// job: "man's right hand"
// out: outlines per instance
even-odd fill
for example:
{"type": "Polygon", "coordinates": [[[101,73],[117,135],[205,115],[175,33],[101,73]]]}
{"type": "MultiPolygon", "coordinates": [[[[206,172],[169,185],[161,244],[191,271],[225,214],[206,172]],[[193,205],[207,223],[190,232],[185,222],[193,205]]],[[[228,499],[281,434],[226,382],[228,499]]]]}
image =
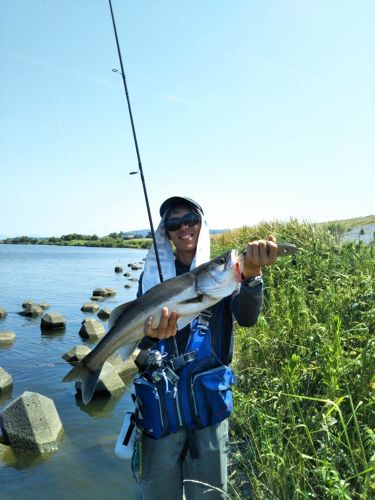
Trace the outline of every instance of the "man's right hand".
{"type": "Polygon", "coordinates": [[[154,318],[151,316],[147,318],[144,324],[144,334],[149,337],[160,339],[158,340],[169,338],[175,336],[177,332],[177,325],[178,315],[176,311],[172,311],[171,314],[166,306],[161,309],[161,313],[159,325],[157,328],[152,328],[154,318]]]}

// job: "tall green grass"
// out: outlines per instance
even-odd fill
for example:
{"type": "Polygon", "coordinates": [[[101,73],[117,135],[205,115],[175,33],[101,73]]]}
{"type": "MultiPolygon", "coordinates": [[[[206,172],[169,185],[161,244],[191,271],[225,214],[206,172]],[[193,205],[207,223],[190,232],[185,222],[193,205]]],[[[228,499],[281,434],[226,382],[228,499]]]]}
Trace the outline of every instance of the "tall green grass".
{"type": "Polygon", "coordinates": [[[231,420],[232,440],[236,445],[231,454],[231,475],[232,497],[248,499],[251,491],[254,499],[360,499],[375,498],[375,293],[374,289],[375,275],[374,247],[367,247],[361,243],[338,246],[328,229],[310,224],[303,224],[293,221],[266,223],[217,236],[213,241],[215,255],[229,248],[243,249],[246,242],[273,234],[278,240],[295,243],[298,247],[296,258],[280,258],[275,265],[264,269],[266,287],[264,308],[256,326],[250,329],[237,327],[235,334],[235,365],[238,381],[235,391],[236,408],[231,420]]]}

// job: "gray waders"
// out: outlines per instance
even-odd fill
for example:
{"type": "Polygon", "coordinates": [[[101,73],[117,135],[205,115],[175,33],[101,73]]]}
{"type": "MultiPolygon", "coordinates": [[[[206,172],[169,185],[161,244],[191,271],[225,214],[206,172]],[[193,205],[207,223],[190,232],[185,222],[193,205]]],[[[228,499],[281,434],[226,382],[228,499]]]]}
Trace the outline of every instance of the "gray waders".
{"type": "Polygon", "coordinates": [[[217,500],[226,498],[227,484],[227,457],[228,435],[228,420],[226,419],[219,424],[194,431],[198,457],[193,459],[189,453],[188,432],[184,429],[159,439],[153,439],[143,433],[138,443],[139,453],[137,468],[134,472],[140,483],[144,500],[193,500],[217,500]]]}

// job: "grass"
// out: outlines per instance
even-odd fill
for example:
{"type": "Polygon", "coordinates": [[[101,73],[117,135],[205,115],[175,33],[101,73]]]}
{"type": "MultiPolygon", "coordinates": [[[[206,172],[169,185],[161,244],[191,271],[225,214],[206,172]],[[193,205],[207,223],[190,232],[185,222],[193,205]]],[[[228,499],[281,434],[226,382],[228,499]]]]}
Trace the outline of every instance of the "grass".
{"type": "Polygon", "coordinates": [[[241,249],[250,240],[274,234],[278,240],[295,243],[299,248],[296,258],[284,258],[264,271],[266,285],[264,310],[255,327],[251,329],[236,327],[234,366],[239,377],[235,392],[236,407],[231,422],[233,442],[237,443],[231,454],[232,497],[249,498],[250,489],[255,499],[366,499],[375,497],[375,284],[374,246],[350,243],[339,246],[327,226],[288,222],[266,223],[217,236],[214,240],[214,250],[217,254],[229,248],[241,249]]]}

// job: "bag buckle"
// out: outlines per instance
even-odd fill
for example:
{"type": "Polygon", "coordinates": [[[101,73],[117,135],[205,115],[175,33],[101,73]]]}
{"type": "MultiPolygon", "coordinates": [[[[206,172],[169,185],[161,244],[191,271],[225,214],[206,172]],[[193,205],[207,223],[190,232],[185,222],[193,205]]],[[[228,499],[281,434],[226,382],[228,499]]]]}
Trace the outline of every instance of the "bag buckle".
{"type": "Polygon", "coordinates": [[[183,353],[178,356],[175,357],[170,359],[169,362],[172,365],[173,369],[177,371],[188,363],[194,360],[197,356],[197,352],[195,351],[190,351],[192,352],[183,353]]]}
{"type": "Polygon", "coordinates": [[[206,332],[208,329],[209,325],[209,321],[212,315],[212,314],[209,310],[205,310],[201,312],[198,317],[198,325],[203,332],[206,332]]]}

